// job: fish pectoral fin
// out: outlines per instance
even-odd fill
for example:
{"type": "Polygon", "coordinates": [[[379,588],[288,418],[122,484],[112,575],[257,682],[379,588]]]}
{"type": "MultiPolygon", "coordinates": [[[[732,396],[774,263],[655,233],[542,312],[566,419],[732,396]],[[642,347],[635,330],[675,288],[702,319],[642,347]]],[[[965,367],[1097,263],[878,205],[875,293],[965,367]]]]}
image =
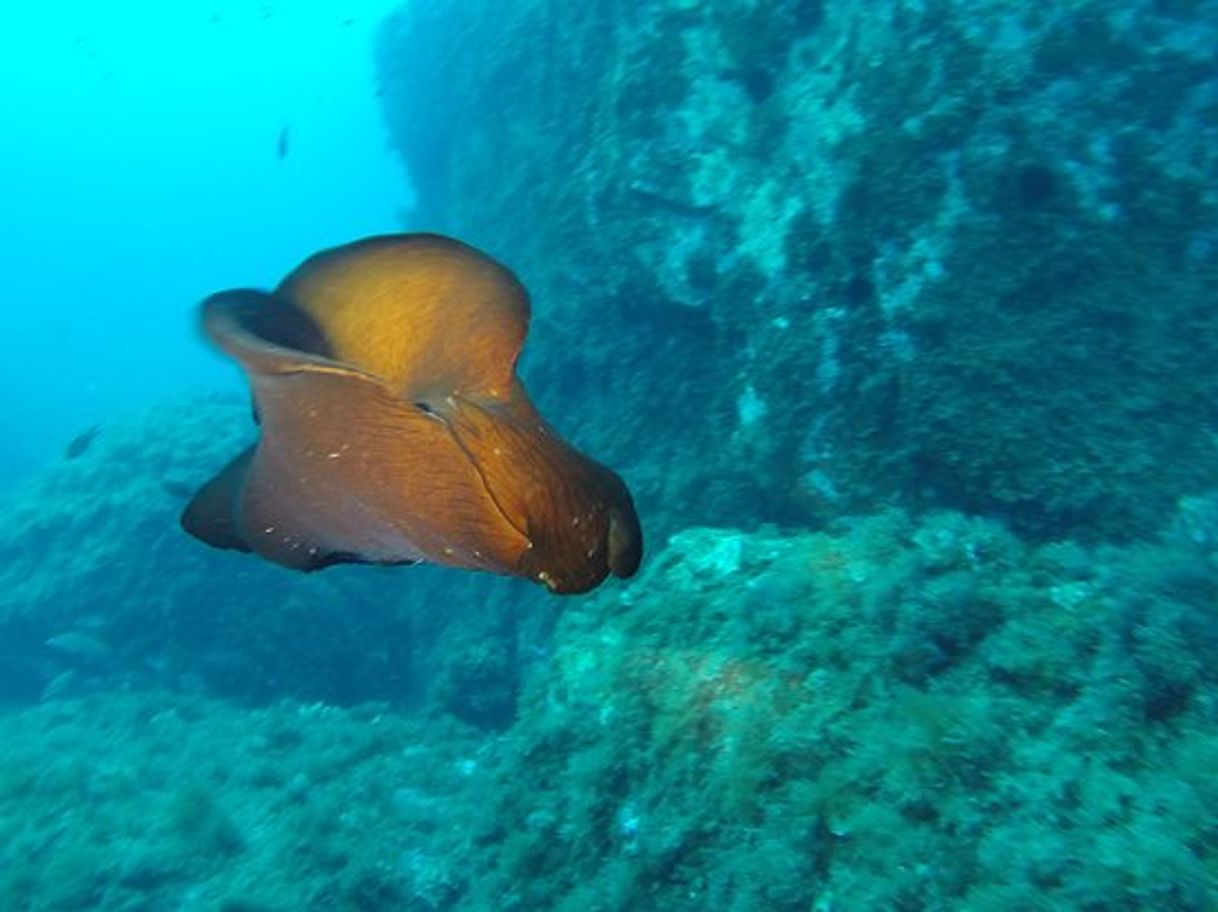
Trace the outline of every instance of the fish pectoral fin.
{"type": "Polygon", "coordinates": [[[248,552],[252,549],[243,539],[238,528],[236,516],[236,502],[255,449],[252,445],[230,462],[212,479],[206,483],[197,491],[181,514],[180,523],[183,529],[196,538],[213,547],[248,552]]]}

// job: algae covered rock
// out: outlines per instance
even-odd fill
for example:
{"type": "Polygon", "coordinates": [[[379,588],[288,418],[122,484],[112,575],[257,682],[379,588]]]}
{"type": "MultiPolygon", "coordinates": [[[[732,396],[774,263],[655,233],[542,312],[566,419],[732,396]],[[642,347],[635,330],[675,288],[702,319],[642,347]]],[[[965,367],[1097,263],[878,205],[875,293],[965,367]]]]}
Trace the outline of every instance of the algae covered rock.
{"type": "Polygon", "coordinates": [[[693,528],[674,537],[636,585],[618,595],[608,593],[568,611],[557,626],[552,659],[533,675],[505,750],[477,841],[475,875],[457,908],[534,908],[797,909],[820,908],[1207,908],[1217,895],[1216,853],[1202,809],[1218,799],[1208,768],[1217,746],[1210,719],[1218,692],[1218,639],[1199,632],[1214,602],[1212,558],[1165,544],[1123,550],[1054,545],[1031,549],[995,524],[945,512],[918,520],[893,512],[801,536],[693,528]]]}
{"type": "MultiPolygon", "coordinates": [[[[1209,908],[1218,894],[1212,824],[1218,648],[1212,625],[1218,565],[1206,497],[1186,500],[1161,540],[1133,545],[1027,544],[997,522],[945,511],[915,517],[897,509],[800,534],[692,527],[672,536],[633,583],[565,604],[561,617],[523,601],[534,587],[472,575],[485,589],[423,583],[395,600],[383,577],[301,589],[302,577],[271,567],[197,548],[171,526],[176,509],[157,507],[154,464],[205,475],[208,458],[137,446],[147,427],[139,421],[98,436],[95,466],[47,472],[9,514],[13,529],[40,529],[40,554],[7,580],[1,632],[40,663],[39,636],[85,652],[86,636],[108,646],[73,682],[0,716],[5,751],[0,903],[44,909],[169,907],[188,893],[208,908],[631,909],[977,908],[1209,908]],[[113,564],[138,531],[172,574],[150,577],[147,563],[113,564]],[[74,591],[108,578],[113,587],[82,616],[74,591]],[[101,550],[109,559],[73,564],[68,548],[101,550]],[[73,515],[98,534],[54,535],[73,515]],[[122,480],[106,447],[127,453],[122,480]]],[[[211,421],[239,414],[229,403],[197,407],[211,421]]]]}
{"type": "Polygon", "coordinates": [[[59,699],[0,717],[6,760],[0,772],[0,907],[54,912],[184,908],[252,912],[443,908],[450,904],[459,875],[460,830],[449,826],[452,809],[465,807],[465,794],[478,779],[477,744],[468,730],[442,720],[412,721],[373,703],[353,710],[288,702],[261,709],[149,689],[59,699]]]}
{"type": "Polygon", "coordinates": [[[1170,513],[1176,499],[1218,485],[1213,389],[1218,361],[1218,203],[1211,186],[1218,169],[1218,4],[1094,1],[1016,6],[999,2],[655,2],[640,4],[454,1],[405,8],[382,32],[380,70],[387,123],[419,190],[415,223],[454,232],[494,252],[519,271],[538,302],[533,386],[575,436],[625,469],[647,509],[667,531],[692,523],[807,523],[892,501],[999,515],[1034,537],[1128,538],[1151,533],[1170,513]]]}

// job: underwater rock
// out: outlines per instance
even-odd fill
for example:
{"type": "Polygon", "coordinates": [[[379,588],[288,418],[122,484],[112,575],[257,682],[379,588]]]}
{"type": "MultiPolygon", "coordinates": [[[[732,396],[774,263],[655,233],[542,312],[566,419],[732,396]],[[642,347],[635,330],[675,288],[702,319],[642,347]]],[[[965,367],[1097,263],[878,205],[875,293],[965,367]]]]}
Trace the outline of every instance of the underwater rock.
{"type": "Polygon", "coordinates": [[[405,7],[381,33],[379,65],[385,116],[418,190],[417,223],[457,233],[513,263],[542,302],[525,379],[573,422],[580,441],[629,475],[666,534],[691,523],[806,524],[893,501],[999,515],[1033,537],[1130,538],[1160,528],[1178,497],[1218,487],[1212,428],[1216,420],[1218,209],[1211,178],[1218,170],[1218,4],[1104,0],[1016,7],[999,0],[859,3],[658,0],[644,4],[456,1],[405,7]]]}
{"type": "Polygon", "coordinates": [[[788,535],[694,528],[675,536],[625,592],[604,592],[565,611],[555,631],[552,658],[531,676],[491,793],[475,819],[469,884],[456,909],[483,909],[510,895],[509,909],[579,908],[611,895],[617,908],[709,909],[1076,908],[1208,908],[1218,895],[1212,872],[1218,849],[1208,837],[1218,744],[1210,720],[1218,693],[1218,638],[1198,634],[1212,610],[1218,571],[1208,566],[1209,587],[1174,584],[1193,551],[1173,543],[1086,551],[1076,544],[1030,547],[997,524],[943,512],[920,520],[894,511],[841,523],[828,533],[788,535]]]}
{"type": "MultiPolygon", "coordinates": [[[[470,574],[480,591],[418,581],[399,614],[382,572],[367,586],[355,575],[313,591],[297,575],[190,547],[176,529],[154,472],[100,510],[86,510],[84,488],[51,516],[53,529],[74,509],[121,546],[164,524],[152,588],[148,561],[117,569],[121,588],[92,604],[120,670],[141,659],[181,669],[179,676],[53,679],[42,703],[1,713],[0,908],[171,908],[187,888],[229,898],[233,909],[273,899],[294,908],[548,909],[613,907],[623,909],[993,908],[1209,909],[1217,895],[1213,878],[1218,638],[1211,629],[1218,579],[1212,553],[1171,528],[1160,542],[1123,547],[1059,543],[1031,547],[998,523],[946,511],[915,517],[898,510],[843,520],[816,534],[691,527],[673,536],[633,582],[560,604],[532,585],[470,574]],[[555,623],[543,651],[520,646],[523,625],[555,623]],[[48,876],[22,877],[32,851],[48,876]],[[188,693],[180,677],[199,673],[201,694],[188,693]],[[127,508],[139,489],[153,514],[127,508]],[[465,600],[480,626],[459,622],[465,600]]],[[[42,537],[44,601],[2,602],[0,644],[37,637],[41,614],[58,617],[53,630],[95,630],[55,588],[55,568],[86,540],[42,537]]],[[[201,427],[245,419],[241,402],[201,409],[201,427]]],[[[64,475],[101,459],[58,465],[41,485],[75,490],[64,475]]],[[[178,469],[204,476],[231,440],[178,469]]],[[[66,584],[71,593],[103,579],[75,566],[66,584]]],[[[145,433],[116,423],[108,438],[125,447],[145,433]]],[[[26,600],[34,590],[3,576],[0,592],[26,600]]],[[[9,687],[13,655],[0,653],[0,687],[9,687]]]]}

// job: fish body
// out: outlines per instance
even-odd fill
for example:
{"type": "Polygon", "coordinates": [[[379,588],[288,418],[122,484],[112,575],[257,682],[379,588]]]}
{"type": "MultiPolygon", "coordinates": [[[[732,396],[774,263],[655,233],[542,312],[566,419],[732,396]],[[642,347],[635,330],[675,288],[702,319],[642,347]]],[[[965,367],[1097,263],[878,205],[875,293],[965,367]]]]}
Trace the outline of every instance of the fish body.
{"type": "Polygon", "coordinates": [[[64,458],[68,460],[77,459],[87,451],[101,430],[100,425],[94,425],[74,436],[65,448],[64,458]]]}
{"type": "Polygon", "coordinates": [[[370,238],[311,257],[270,293],[240,289],[211,296],[202,304],[204,332],[246,371],[260,419],[259,439],[197,493],[182,515],[187,531],[213,546],[248,551],[294,569],[314,570],[336,563],[433,563],[526,577],[560,593],[587,591],[609,575],[631,576],[642,555],[642,533],[629,491],[617,474],[572,448],[537,412],[515,371],[530,317],[527,293],[509,270],[472,247],[435,234],[402,234],[370,238]]]}
{"type": "Polygon", "coordinates": [[[45,645],[61,655],[71,657],[77,660],[95,663],[106,663],[112,658],[112,651],[109,645],[97,636],[81,630],[69,630],[47,638],[45,645]]]}

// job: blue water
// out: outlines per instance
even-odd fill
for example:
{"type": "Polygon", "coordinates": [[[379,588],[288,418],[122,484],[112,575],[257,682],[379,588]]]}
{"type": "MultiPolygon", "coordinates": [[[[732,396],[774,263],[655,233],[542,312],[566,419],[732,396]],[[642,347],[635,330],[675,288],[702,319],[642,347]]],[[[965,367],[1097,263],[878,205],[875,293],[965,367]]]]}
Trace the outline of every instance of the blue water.
{"type": "Polygon", "coordinates": [[[55,456],[78,430],[186,390],[239,388],[238,378],[196,337],[194,307],[204,295],[222,287],[271,285],[298,261],[320,247],[398,227],[411,193],[404,169],[389,151],[375,95],[371,48],[375,26],[390,3],[384,0],[337,4],[124,2],[103,5],[81,2],[11,5],[0,41],[0,116],[7,140],[0,147],[0,270],[6,276],[0,310],[13,330],[0,373],[6,396],[6,446],[0,450],[0,490],[55,456]],[[279,135],[288,128],[288,154],[279,158],[279,135]]]}

